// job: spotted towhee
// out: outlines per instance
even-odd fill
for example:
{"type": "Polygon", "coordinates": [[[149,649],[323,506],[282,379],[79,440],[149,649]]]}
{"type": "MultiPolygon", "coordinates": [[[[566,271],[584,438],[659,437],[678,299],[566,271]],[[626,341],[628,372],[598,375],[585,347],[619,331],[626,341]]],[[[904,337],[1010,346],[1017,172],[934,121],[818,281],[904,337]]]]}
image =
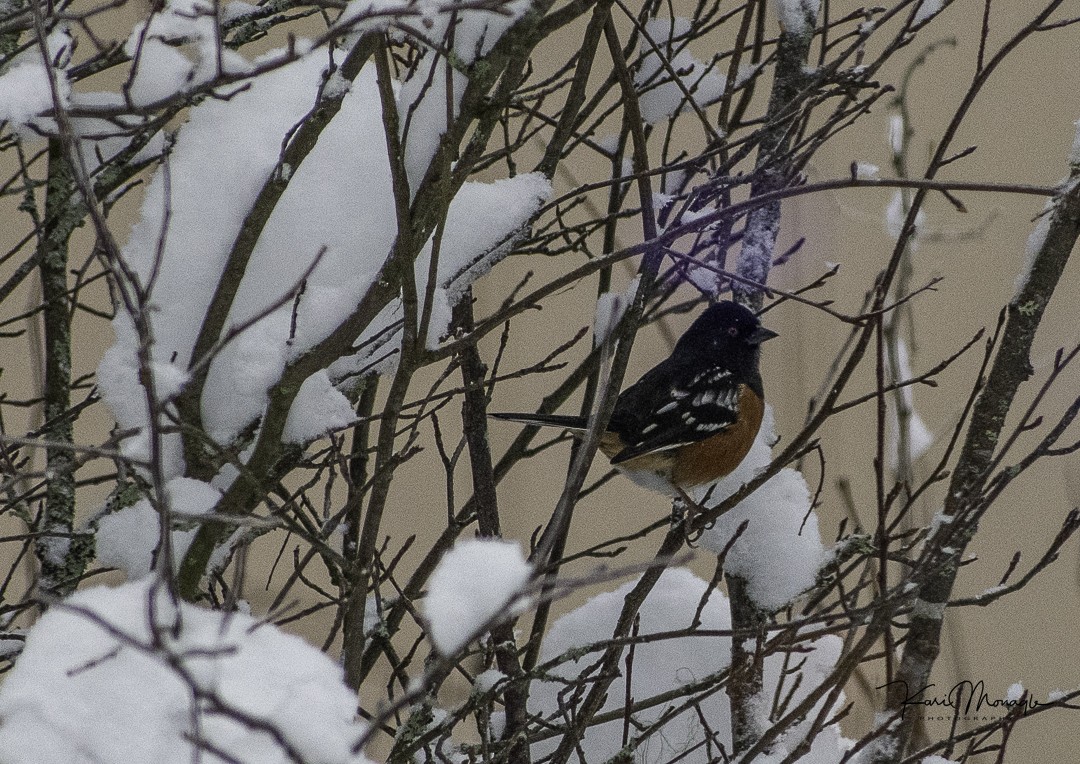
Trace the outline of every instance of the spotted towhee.
{"type": "MultiPolygon", "coordinates": [[[[777,334],[763,327],[754,312],[729,300],[710,306],[679,339],[671,355],[620,394],[599,447],[615,467],[641,486],[669,495],[678,495],[691,488],[714,481],[733,471],[747,454],[758,432],[764,411],[762,379],[759,370],[759,345],[777,334]]],[[[533,425],[556,426],[579,432],[587,427],[586,417],[519,413],[492,413],[494,417],[533,425]]]]}

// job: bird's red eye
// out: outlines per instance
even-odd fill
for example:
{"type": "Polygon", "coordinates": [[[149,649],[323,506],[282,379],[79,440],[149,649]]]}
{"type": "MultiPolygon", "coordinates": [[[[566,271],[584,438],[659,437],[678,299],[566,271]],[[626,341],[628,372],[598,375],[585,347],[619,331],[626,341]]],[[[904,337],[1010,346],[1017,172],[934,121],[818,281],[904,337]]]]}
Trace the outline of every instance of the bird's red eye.
{"type": "Polygon", "coordinates": [[[738,334],[738,329],[735,327],[729,327],[727,330],[727,334],[732,337],[736,337],[738,334]]]}

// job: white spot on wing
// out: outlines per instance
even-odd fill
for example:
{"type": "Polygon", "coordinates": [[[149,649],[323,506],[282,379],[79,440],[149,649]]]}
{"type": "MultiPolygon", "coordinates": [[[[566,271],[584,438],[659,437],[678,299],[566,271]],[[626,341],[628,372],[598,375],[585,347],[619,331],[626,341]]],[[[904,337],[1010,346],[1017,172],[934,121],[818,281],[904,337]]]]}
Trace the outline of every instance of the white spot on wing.
{"type": "Polygon", "coordinates": [[[713,368],[700,373],[695,376],[691,382],[692,385],[697,384],[708,383],[715,384],[731,376],[731,372],[725,369],[713,368]]]}
{"type": "Polygon", "coordinates": [[[717,399],[717,391],[710,389],[698,394],[693,400],[693,404],[697,406],[705,406],[710,405],[717,399]]]}

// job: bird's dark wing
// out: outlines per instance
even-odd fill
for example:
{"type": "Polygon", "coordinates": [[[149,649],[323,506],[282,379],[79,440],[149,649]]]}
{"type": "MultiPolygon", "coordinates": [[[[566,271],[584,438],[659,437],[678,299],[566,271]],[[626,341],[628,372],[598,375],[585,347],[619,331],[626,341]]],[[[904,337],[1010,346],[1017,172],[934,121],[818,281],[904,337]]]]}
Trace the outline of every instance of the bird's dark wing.
{"type": "Polygon", "coordinates": [[[648,373],[637,383],[624,391],[617,402],[609,428],[620,436],[624,449],[612,458],[612,463],[617,464],[644,454],[671,449],[716,435],[737,421],[740,395],[743,386],[728,369],[716,366],[703,368],[698,364],[689,364],[670,359],[648,373]]]}

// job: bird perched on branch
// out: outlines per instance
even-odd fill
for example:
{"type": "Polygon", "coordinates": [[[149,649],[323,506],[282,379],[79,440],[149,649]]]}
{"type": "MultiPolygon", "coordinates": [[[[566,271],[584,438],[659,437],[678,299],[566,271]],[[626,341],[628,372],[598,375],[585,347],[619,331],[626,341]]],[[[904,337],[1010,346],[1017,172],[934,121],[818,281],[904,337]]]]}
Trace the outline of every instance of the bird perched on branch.
{"type": "MultiPolygon", "coordinates": [[[[747,454],[757,435],[764,411],[763,386],[759,369],[760,343],[778,335],[762,325],[754,312],[733,302],[725,301],[712,305],[696,319],[677,342],[672,354],[619,395],[605,433],[601,435],[599,447],[615,467],[641,486],[675,497],[694,487],[714,481],[732,472],[747,454]]],[[[555,426],[583,434],[588,424],[584,416],[494,412],[492,417],[539,426],[555,426]]]]}

